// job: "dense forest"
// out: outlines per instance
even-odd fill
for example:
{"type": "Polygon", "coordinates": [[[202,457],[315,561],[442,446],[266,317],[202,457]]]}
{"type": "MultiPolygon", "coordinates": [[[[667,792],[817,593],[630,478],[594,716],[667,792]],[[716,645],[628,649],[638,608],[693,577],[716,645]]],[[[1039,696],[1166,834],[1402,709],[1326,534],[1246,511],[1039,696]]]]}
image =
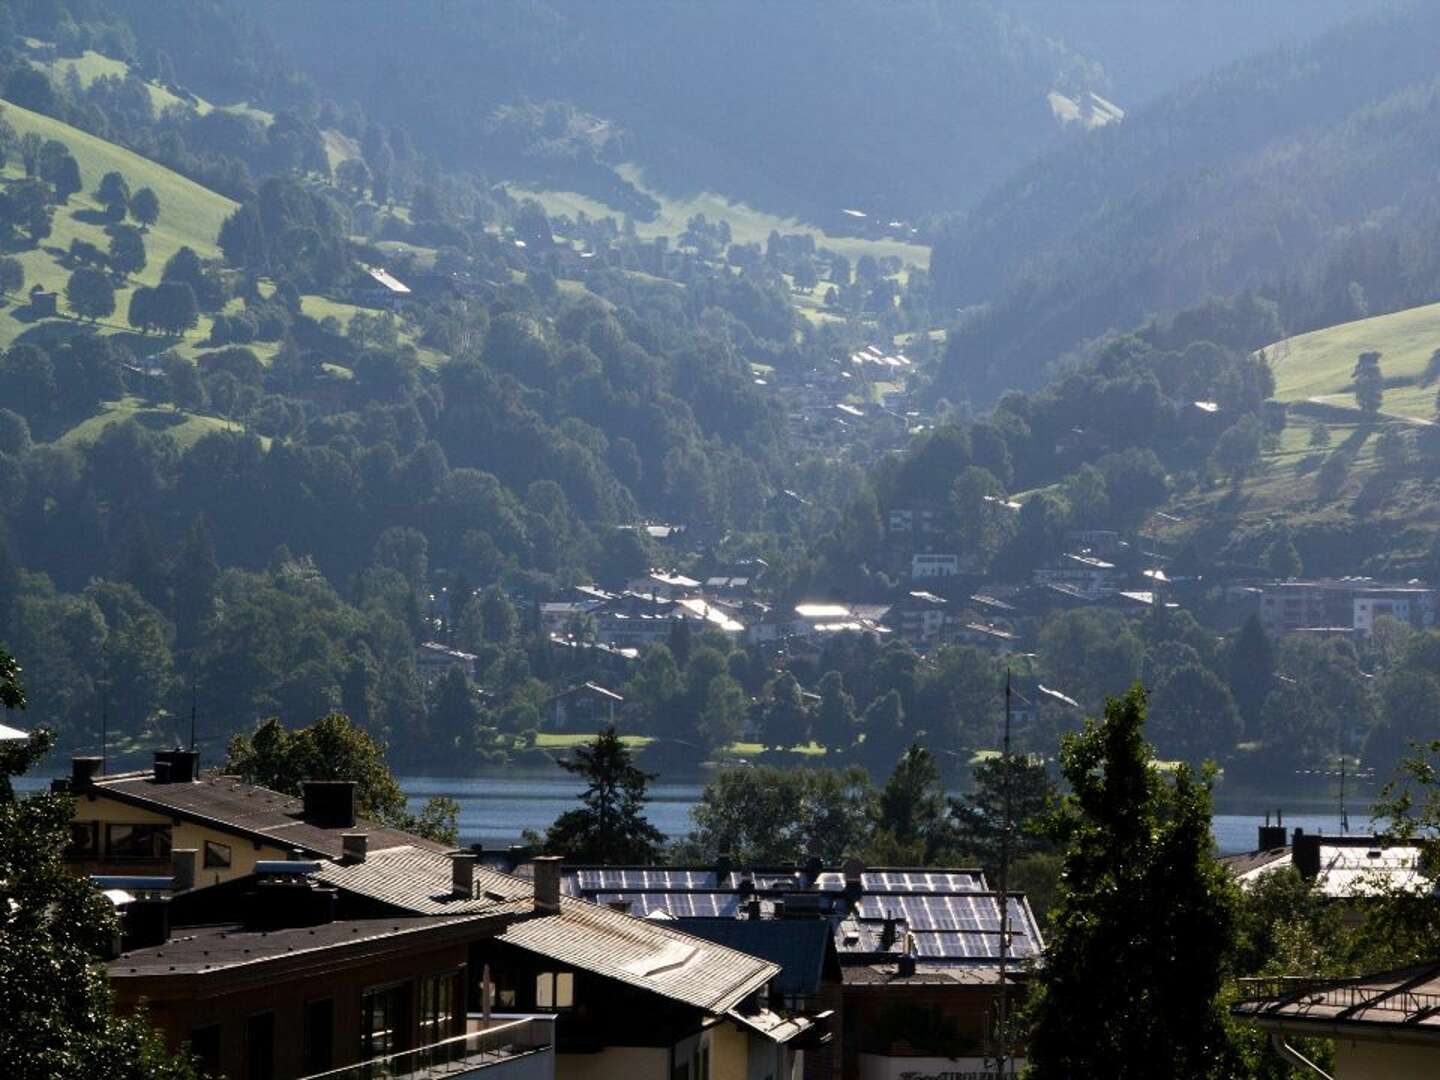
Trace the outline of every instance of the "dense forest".
{"type": "MultiPolygon", "coordinates": [[[[609,215],[553,197],[524,158],[551,124],[557,163],[589,123],[570,102],[433,113],[433,124],[410,125],[416,102],[384,87],[357,34],[320,61],[298,47],[326,9],[83,1],[3,6],[0,312],[0,636],[23,662],[36,713],[68,750],[95,746],[101,726],[122,751],[182,737],[191,715],[213,745],[271,715],[294,727],[338,710],[387,743],[397,766],[465,772],[508,760],[543,765],[559,698],[588,683],[614,688],[622,728],[655,768],[744,753],[779,765],[860,763],[879,776],[918,738],[957,763],[994,744],[1005,671],[1059,691],[1016,736],[1039,755],[1138,678],[1153,690],[1150,733],[1165,758],[1220,761],[1237,780],[1348,755],[1386,769],[1439,689],[1429,666],[1434,638],[1397,622],[1363,641],[1272,640],[1231,601],[1231,583],[1316,574],[1439,577],[1433,530],[1407,508],[1434,505],[1435,427],[1384,412],[1396,394],[1428,395],[1440,365],[1405,373],[1377,353],[1341,380],[1339,405],[1277,400],[1279,354],[1255,352],[1297,330],[1435,300],[1424,148],[1430,91],[1416,89],[1430,12],[1406,7],[1305,47],[1244,62],[1070,142],[953,222],[928,274],[918,245],[834,234],[731,206],[678,218],[661,188],[642,190],[611,169],[609,215]],[[601,645],[593,616],[546,622],[547,603],[625,590],[655,567],[720,581],[764,575],[734,609],[757,633],[680,621],[630,655],[601,645]],[[1116,563],[1145,607],[1023,610],[1004,602],[1094,534],[1124,538],[1116,563]],[[804,602],[903,610],[919,596],[950,605],[959,636],[933,643],[856,619],[811,648],[758,633],[804,602]],[[1096,203],[1062,258],[1044,254],[1052,209],[1096,203]],[[929,586],[912,581],[913,556],[950,552],[964,573],[929,586]],[[427,641],[469,655],[468,667],[432,677],[416,661],[427,641]],[[1212,129],[1239,94],[1268,103],[1226,135],[1212,129]],[[1366,77],[1320,78],[1344,37],[1366,77]],[[1013,283],[946,332],[952,303],[985,300],[985,276],[1013,283]],[[1292,500],[1278,516],[1252,494],[1265,481],[1292,500]],[[479,116],[511,124],[448,142],[479,116]],[[1068,285],[1081,258],[1106,271],[1068,285]],[[1214,245],[1178,242],[1195,228],[1214,230],[1214,245]],[[1288,232],[1270,213],[1282,202],[1297,210],[1288,232]],[[893,527],[921,514],[923,540],[893,527]]],[[[611,28],[580,7],[515,7],[486,47],[516,55],[488,69],[497,93],[521,73],[519,40],[565,52],[578,88],[611,28]]],[[[1019,29],[1004,41],[1089,73],[1099,70],[1019,29]]],[[[492,29],[496,14],[466,11],[450,49],[492,29]]],[[[624,161],[657,134],[637,114],[624,161]]],[[[919,33],[919,4],[896,15],[896,33],[919,33]]],[[[1000,24],[983,4],[944,17],[1000,24]]],[[[940,142],[910,146],[938,169],[940,142]]],[[[796,143],[782,117],[764,137],[796,143]]],[[[720,138],[727,122],[684,121],[720,138]]],[[[723,47],[718,27],[695,48],[723,47]]]]}

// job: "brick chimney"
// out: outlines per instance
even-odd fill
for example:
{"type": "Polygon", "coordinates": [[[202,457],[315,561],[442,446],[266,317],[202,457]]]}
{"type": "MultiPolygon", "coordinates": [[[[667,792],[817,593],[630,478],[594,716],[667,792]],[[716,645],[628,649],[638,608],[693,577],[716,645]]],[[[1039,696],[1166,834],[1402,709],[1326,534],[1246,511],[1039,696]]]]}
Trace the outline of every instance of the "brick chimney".
{"type": "Polygon", "coordinates": [[[1265,823],[1258,827],[1258,850],[1272,850],[1286,846],[1287,837],[1282,818],[1277,810],[1275,825],[1270,824],[1270,816],[1267,812],[1265,823]]]}
{"type": "Polygon", "coordinates": [[[82,755],[72,757],[72,775],[71,780],[72,788],[77,792],[87,789],[96,777],[101,775],[104,759],[99,756],[88,756],[82,755]]]}
{"type": "Polygon", "coordinates": [[[536,912],[549,914],[558,913],[560,909],[560,883],[563,858],[559,856],[542,856],[533,859],[534,875],[534,908],[536,912]]]}
{"type": "Polygon", "coordinates": [[[1320,867],[1320,834],[1306,834],[1297,826],[1292,837],[1292,864],[1300,875],[1308,881],[1314,881],[1318,875],[1320,867]]]}
{"type": "Polygon", "coordinates": [[[452,895],[459,898],[471,899],[474,895],[474,872],[477,856],[471,850],[456,850],[449,853],[452,866],[452,895]]]}
{"type": "Polygon", "coordinates": [[[342,834],[342,861],[347,864],[362,863],[366,861],[368,850],[368,834],[364,832],[347,832],[342,834]]]}
{"type": "Polygon", "coordinates": [[[302,784],[303,800],[303,814],[305,821],[322,828],[352,829],[355,824],[356,781],[350,780],[304,780],[302,784]]]}

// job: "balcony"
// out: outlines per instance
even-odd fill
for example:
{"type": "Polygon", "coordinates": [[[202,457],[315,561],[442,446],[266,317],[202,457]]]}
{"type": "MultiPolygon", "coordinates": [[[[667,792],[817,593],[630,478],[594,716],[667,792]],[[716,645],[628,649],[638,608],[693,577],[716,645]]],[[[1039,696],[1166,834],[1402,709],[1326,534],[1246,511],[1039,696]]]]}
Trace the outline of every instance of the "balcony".
{"type": "Polygon", "coordinates": [[[311,1076],[305,1080],[458,1080],[483,1076],[488,1080],[554,1080],[554,1017],[543,1016],[515,1019],[493,1018],[487,1028],[479,1016],[471,1015],[468,1033],[433,1044],[311,1076]]]}

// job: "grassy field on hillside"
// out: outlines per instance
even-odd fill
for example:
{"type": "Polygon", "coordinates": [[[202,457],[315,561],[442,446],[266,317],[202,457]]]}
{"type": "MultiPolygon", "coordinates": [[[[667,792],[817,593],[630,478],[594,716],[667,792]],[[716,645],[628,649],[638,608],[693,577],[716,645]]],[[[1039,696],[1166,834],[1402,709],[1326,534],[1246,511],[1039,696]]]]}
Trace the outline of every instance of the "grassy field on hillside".
{"type": "MultiPolygon", "coordinates": [[[[622,166],[616,171],[660,202],[661,208],[654,222],[635,221],[637,234],[648,239],[661,234],[677,238],[685,231],[686,220],[698,213],[713,221],[721,219],[729,221],[735,243],[764,243],[772,229],[784,233],[806,233],[814,236],[817,244],[846,255],[853,260],[866,253],[879,258],[896,255],[904,263],[928,268],[930,255],[929,247],[895,240],[874,240],[831,236],[820,229],[795,220],[778,216],[709,192],[682,198],[667,197],[645,187],[639,170],[631,166],[622,166]]],[[[572,217],[582,211],[591,217],[622,216],[620,212],[590,197],[573,192],[537,190],[511,185],[512,193],[518,197],[534,197],[552,215],[562,214],[572,217]]]]}
{"type": "MultiPolygon", "coordinates": [[[[148,185],[157,193],[161,208],[159,220],[145,234],[147,265],[133,280],[150,286],[158,282],[165,262],[181,247],[188,245],[205,258],[220,254],[216,241],[221,224],[237,204],[152,161],[48,117],[6,103],[4,114],[20,135],[31,131],[47,139],[55,139],[67,145],[79,166],[85,190],[55,210],[52,235],[39,247],[12,252],[25,269],[25,291],[37,283],[62,294],[70,273],[62,260],[73,239],[84,240],[104,250],[109,244],[99,206],[91,196],[103,173],[118,169],[134,190],[148,185]]],[[[7,346],[30,325],[16,318],[17,307],[13,303],[0,311],[0,345],[7,346]]],[[[117,289],[116,312],[111,321],[123,326],[131,288],[117,289]]],[[[8,164],[2,174],[9,179],[24,175],[17,162],[8,164]]]]}
{"type": "MultiPolygon", "coordinates": [[[[1354,405],[1348,389],[1357,355],[1368,350],[1381,352],[1381,369],[1387,380],[1402,377],[1420,379],[1435,349],[1440,349],[1440,303],[1329,327],[1280,341],[1265,350],[1276,376],[1277,400],[1296,401],[1319,398],[1336,405],[1354,405]]],[[[1382,408],[1387,413],[1429,419],[1434,416],[1435,389],[1416,386],[1387,388],[1382,408]]]]}
{"type": "MultiPolygon", "coordinates": [[[[47,62],[37,62],[37,66],[46,71],[53,79],[63,82],[73,70],[83,86],[87,86],[97,78],[113,77],[123,79],[129,72],[129,65],[123,61],[105,56],[92,50],[87,50],[80,58],[60,58],[47,62]]],[[[242,103],[218,106],[197,96],[189,100],[154,82],[146,80],[146,87],[151,99],[152,107],[157,114],[172,106],[193,107],[202,116],[216,109],[250,116],[267,127],[273,120],[273,114],[242,103]]],[[[335,132],[337,138],[344,139],[335,132]]]]}
{"type": "Polygon", "coordinates": [[[173,409],[169,405],[156,406],[134,396],[128,396],[118,401],[106,402],[100,411],[69,430],[56,441],[57,445],[74,446],[94,441],[107,425],[131,419],[154,432],[168,434],[183,449],[189,447],[204,435],[212,431],[230,430],[239,431],[244,430],[240,424],[215,417],[196,415],[173,409]]]}

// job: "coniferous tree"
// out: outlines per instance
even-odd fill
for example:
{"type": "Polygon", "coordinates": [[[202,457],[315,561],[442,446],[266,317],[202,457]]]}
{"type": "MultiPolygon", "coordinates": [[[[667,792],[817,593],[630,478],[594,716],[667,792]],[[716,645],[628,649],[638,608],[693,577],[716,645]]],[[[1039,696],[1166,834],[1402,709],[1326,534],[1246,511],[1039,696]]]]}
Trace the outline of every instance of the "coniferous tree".
{"type": "Polygon", "coordinates": [[[1011,830],[1011,854],[1017,857],[1047,849],[1049,844],[1042,831],[1043,817],[1056,793],[1056,788],[1043,763],[1020,754],[1011,754],[1007,764],[1000,755],[974,766],[972,791],[950,801],[950,813],[954,823],[956,845],[959,850],[990,868],[999,863],[1008,771],[1011,830]]]}
{"type": "Polygon", "coordinates": [[[817,687],[821,700],[816,717],[815,730],[816,739],[829,749],[844,750],[851,746],[855,738],[856,719],[853,699],[845,689],[842,673],[832,670],[823,675],[817,687]]]}
{"type": "Polygon", "coordinates": [[[576,749],[575,758],[559,762],[564,770],[585,780],[586,787],[579,797],[583,807],[563,813],[548,830],[545,843],[547,851],[576,861],[608,863],[647,863],[655,861],[665,836],[644,816],[644,805],[648,801],[647,784],[656,777],[634,766],[630,752],[612,726],[598,733],[594,740],[576,749]]]}
{"type": "Polygon", "coordinates": [[[1210,782],[1183,765],[1166,778],[1157,770],[1144,736],[1145,694],[1138,685],[1062,744],[1061,770],[1072,789],[1053,816],[1049,832],[1061,851],[1063,865],[1048,933],[1046,961],[1035,974],[1036,993],[1029,1007],[1028,1074],[1038,1079],[1103,1076],[1132,1080],[1191,1080],[1232,1075],[1234,1062],[1219,998],[1235,943],[1236,887],[1212,856],[1210,782]]]}
{"type": "Polygon", "coordinates": [[[1253,735],[1259,731],[1262,707],[1274,684],[1276,663],[1274,648],[1257,615],[1252,614],[1242,627],[1231,647],[1229,666],[1229,681],[1231,692],[1244,723],[1247,735],[1253,735]]]}
{"type": "Polygon", "coordinates": [[[1356,405],[1364,412],[1371,415],[1378,413],[1383,402],[1383,378],[1380,366],[1381,353],[1372,351],[1359,354],[1352,376],[1356,405]]]}
{"type": "Polygon", "coordinates": [[[946,813],[946,801],[938,767],[932,754],[918,743],[912,743],[901,756],[878,798],[877,830],[876,845],[885,848],[886,861],[901,864],[916,863],[930,865],[950,839],[946,813]]]}

